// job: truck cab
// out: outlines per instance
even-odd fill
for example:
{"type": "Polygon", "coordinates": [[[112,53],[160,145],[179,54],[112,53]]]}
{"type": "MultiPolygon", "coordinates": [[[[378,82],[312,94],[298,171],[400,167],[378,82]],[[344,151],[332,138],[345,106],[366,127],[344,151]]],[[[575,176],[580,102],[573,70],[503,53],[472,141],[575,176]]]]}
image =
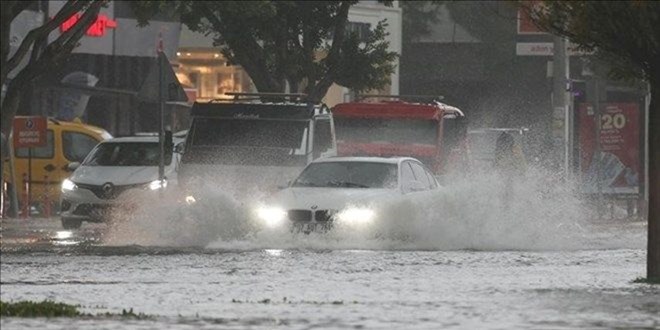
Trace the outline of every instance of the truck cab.
{"type": "Polygon", "coordinates": [[[300,98],[300,93],[291,99],[287,100],[289,94],[237,93],[234,100],[221,100],[202,103],[194,103],[191,110],[191,125],[187,134],[185,149],[180,168],[179,181],[185,188],[193,188],[207,183],[236,195],[246,194],[252,191],[271,191],[296,176],[302,168],[315,159],[336,155],[336,143],[333,116],[324,104],[309,103],[300,98]],[[269,101],[262,101],[266,96],[269,101]]]}
{"type": "Polygon", "coordinates": [[[395,156],[412,157],[419,159],[437,175],[443,174],[447,170],[449,160],[459,159],[464,144],[466,129],[465,116],[459,109],[434,100],[429,102],[417,103],[403,101],[397,96],[395,100],[350,102],[337,104],[333,109],[337,132],[338,154],[342,156],[370,156],[391,157],[395,156]]]}

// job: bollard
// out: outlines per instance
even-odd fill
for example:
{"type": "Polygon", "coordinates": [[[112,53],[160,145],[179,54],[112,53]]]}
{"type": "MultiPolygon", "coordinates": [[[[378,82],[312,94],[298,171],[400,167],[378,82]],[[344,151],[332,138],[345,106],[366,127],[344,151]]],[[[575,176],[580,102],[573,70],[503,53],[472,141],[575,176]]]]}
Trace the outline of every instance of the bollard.
{"type": "Polygon", "coordinates": [[[29,193],[30,185],[28,181],[27,174],[24,173],[23,176],[24,193],[23,200],[23,211],[22,218],[26,219],[29,217],[30,205],[29,197],[30,195],[29,193]]]}
{"type": "Polygon", "coordinates": [[[44,197],[42,202],[44,206],[43,207],[44,217],[49,218],[51,217],[51,204],[49,199],[50,185],[48,179],[48,175],[44,175],[44,197]]]}
{"type": "Polygon", "coordinates": [[[7,182],[2,182],[2,199],[0,202],[0,217],[4,219],[6,216],[7,211],[6,208],[6,204],[8,200],[8,196],[7,191],[8,186],[7,182]]]}

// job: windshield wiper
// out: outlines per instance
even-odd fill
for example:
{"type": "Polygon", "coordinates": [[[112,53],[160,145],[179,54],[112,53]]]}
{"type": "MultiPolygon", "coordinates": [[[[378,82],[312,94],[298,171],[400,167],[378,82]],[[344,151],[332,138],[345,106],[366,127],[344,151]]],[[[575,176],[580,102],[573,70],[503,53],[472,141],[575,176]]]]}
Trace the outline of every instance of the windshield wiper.
{"type": "Polygon", "coordinates": [[[331,181],[327,182],[328,187],[329,186],[343,187],[356,188],[370,188],[369,186],[357,183],[342,181],[331,181]]]}
{"type": "Polygon", "coordinates": [[[318,187],[322,185],[320,185],[316,183],[303,181],[297,181],[291,186],[296,187],[318,187]]]}

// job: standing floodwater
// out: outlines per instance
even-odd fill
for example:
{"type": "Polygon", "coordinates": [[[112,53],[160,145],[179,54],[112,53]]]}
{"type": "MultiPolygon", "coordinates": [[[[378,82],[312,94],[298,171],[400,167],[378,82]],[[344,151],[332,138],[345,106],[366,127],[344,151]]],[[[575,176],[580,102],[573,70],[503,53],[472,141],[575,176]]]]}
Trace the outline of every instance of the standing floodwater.
{"type": "Polygon", "coordinates": [[[452,189],[439,192],[434,203],[413,205],[401,212],[410,215],[401,226],[402,219],[387,219],[382,223],[400,236],[372,237],[339,233],[296,235],[286,232],[252,232],[240,237],[227,238],[222,231],[239,223],[248,203],[236,201],[220,191],[211,191],[215,201],[196,223],[174,217],[173,206],[161,205],[145,207],[115,225],[86,225],[79,231],[63,231],[57,221],[3,222],[1,277],[3,301],[51,299],[83,306],[83,310],[94,314],[131,308],[155,317],[142,321],[117,319],[81,320],[39,319],[1,319],[2,329],[35,328],[163,328],[305,329],[310,328],[470,328],[493,329],[528,328],[656,328],[660,327],[660,288],[631,282],[644,274],[646,227],[645,222],[592,220],[566,187],[548,187],[544,178],[531,175],[517,188],[510,208],[504,210],[495,184],[496,174],[457,180],[452,189]]]}

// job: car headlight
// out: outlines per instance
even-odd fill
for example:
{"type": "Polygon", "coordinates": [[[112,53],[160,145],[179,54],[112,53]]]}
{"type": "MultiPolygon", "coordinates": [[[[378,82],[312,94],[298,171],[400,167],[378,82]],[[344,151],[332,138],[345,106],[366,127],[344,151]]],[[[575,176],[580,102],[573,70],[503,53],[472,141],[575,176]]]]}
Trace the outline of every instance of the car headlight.
{"type": "Polygon", "coordinates": [[[155,180],[149,183],[149,188],[150,190],[154,190],[163,189],[167,187],[167,180],[163,179],[164,180],[155,180]]]}
{"type": "Polygon", "coordinates": [[[190,195],[189,195],[185,197],[185,202],[189,205],[191,205],[197,202],[194,196],[190,195]]]}
{"type": "Polygon", "coordinates": [[[286,217],[287,213],[284,209],[277,207],[260,207],[257,211],[257,215],[259,219],[263,221],[264,223],[270,227],[276,227],[282,224],[286,217]]]}
{"type": "Polygon", "coordinates": [[[76,184],[72,181],[69,179],[65,179],[62,181],[61,188],[62,192],[71,191],[73,191],[77,189],[78,188],[76,184]]]}
{"type": "Polygon", "coordinates": [[[363,224],[370,223],[375,217],[375,212],[368,208],[362,208],[350,207],[340,212],[336,215],[337,219],[341,222],[349,224],[363,224]]]}

